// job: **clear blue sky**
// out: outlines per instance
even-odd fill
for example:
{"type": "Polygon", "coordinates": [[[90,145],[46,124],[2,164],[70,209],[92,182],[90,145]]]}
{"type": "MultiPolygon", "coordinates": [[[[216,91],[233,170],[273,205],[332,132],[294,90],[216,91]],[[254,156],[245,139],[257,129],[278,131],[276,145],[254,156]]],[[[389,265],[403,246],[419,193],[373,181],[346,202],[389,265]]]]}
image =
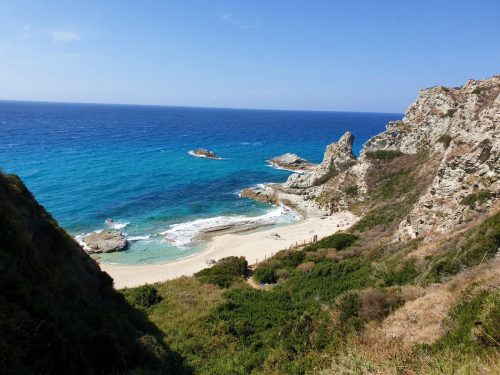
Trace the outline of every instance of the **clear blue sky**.
{"type": "Polygon", "coordinates": [[[500,73],[500,0],[368,1],[300,0],[226,0],[132,1],[116,0],[82,1],[2,0],[0,4],[0,99],[117,103],[156,104],[190,106],[402,112],[422,88],[440,84],[454,86],[460,85],[470,78],[482,79],[500,73]]]}

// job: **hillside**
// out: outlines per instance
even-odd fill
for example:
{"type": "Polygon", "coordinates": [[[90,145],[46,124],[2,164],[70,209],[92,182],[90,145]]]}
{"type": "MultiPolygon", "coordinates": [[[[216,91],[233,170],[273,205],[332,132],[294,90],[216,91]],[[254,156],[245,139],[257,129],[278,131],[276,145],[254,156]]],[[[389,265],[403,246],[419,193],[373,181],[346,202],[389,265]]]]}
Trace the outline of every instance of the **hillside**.
{"type": "Polygon", "coordinates": [[[243,195],[265,202],[284,203],[308,215],[314,216],[348,209],[362,217],[348,232],[335,234],[311,245],[281,252],[250,270],[244,270],[237,259],[227,259],[191,278],[183,278],[155,285],[163,301],[147,310],[148,317],[165,333],[165,342],[180,352],[199,374],[459,374],[496,373],[500,371],[500,260],[497,255],[500,242],[499,169],[500,80],[498,76],[484,81],[470,81],[460,88],[434,87],[421,92],[416,102],[410,106],[403,120],[388,124],[386,131],[368,141],[358,160],[352,153],[353,134],[348,133],[327,148],[322,164],[303,174],[292,174],[284,184],[272,184],[243,191],[243,195]],[[253,278],[245,281],[245,276],[253,272],[253,278]],[[258,282],[269,283],[263,289],[258,282]]]}
{"type": "Polygon", "coordinates": [[[148,369],[162,373],[183,372],[181,359],[158,340],[159,332],[138,310],[133,309],[113,287],[112,279],[99,269],[97,265],[36,201],[17,176],[0,174],[0,374],[87,374],[120,373],[133,369],[148,369]]]}

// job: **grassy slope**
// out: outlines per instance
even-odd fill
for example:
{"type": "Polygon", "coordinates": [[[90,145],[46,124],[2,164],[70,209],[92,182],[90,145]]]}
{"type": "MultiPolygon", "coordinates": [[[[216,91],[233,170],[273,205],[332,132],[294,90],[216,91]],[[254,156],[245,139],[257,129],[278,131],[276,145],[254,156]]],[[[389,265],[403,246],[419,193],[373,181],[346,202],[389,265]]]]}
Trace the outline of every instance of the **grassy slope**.
{"type": "Polygon", "coordinates": [[[91,258],[83,252],[77,243],[61,229],[48,213],[38,204],[17,176],[0,174],[0,373],[38,374],[59,373],[90,374],[108,372],[122,372],[131,369],[153,369],[159,373],[168,372],[176,367],[181,371],[181,361],[155,337],[160,335],[141,313],[131,308],[123,297],[113,289],[111,278],[99,269],[91,258]]]}
{"type": "Polygon", "coordinates": [[[147,314],[165,334],[165,342],[184,356],[198,374],[301,374],[322,372],[326,374],[387,373],[474,373],[481,366],[495,366],[492,361],[498,360],[498,313],[500,297],[493,287],[471,287],[450,312],[448,333],[434,345],[405,348],[403,343],[386,341],[385,336],[370,327],[379,327],[387,316],[404,304],[418,297],[415,291],[425,292],[424,287],[430,283],[443,281],[466,269],[488,261],[497,252],[500,235],[499,213],[475,228],[451,238],[438,245],[435,255],[419,259],[407,255],[421,248],[422,242],[418,240],[394,245],[392,234],[432,178],[434,166],[419,168],[426,161],[426,155],[398,155],[390,158],[374,159],[368,178],[371,199],[354,209],[367,213],[364,219],[352,230],[353,236],[333,236],[317,245],[297,251],[283,251],[259,266],[258,275],[279,279],[278,285],[264,291],[252,289],[242,282],[242,277],[227,289],[208,284],[204,278],[185,278],[156,285],[163,301],[147,309],[147,314]],[[473,332],[479,319],[484,333],[473,332]],[[443,262],[453,265],[450,269],[440,266],[443,262]]]}

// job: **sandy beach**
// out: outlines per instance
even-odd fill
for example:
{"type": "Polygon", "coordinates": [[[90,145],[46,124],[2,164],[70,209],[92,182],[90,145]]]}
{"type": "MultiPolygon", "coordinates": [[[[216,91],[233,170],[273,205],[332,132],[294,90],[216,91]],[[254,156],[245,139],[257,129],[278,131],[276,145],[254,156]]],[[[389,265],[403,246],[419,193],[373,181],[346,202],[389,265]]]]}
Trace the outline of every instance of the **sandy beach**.
{"type": "Polygon", "coordinates": [[[250,265],[259,262],[281,250],[285,249],[298,243],[309,242],[316,235],[320,239],[337,231],[346,229],[356,221],[356,216],[349,212],[340,212],[324,218],[308,218],[302,221],[292,224],[248,233],[228,234],[213,237],[209,242],[204,250],[191,256],[163,264],[145,265],[116,265],[101,263],[100,267],[112,277],[116,288],[133,287],[149,283],[164,281],[184,276],[190,276],[202,269],[208,267],[208,260],[217,260],[230,256],[245,256],[250,265]]]}

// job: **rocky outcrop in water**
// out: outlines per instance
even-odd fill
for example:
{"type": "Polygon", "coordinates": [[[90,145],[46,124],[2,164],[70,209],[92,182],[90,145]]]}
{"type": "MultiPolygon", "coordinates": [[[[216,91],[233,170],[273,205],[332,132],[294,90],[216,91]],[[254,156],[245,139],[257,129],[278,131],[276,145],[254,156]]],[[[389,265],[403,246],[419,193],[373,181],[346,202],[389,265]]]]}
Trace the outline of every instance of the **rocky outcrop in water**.
{"type": "Polygon", "coordinates": [[[281,169],[304,172],[305,171],[310,170],[315,167],[313,164],[295,154],[287,153],[282,155],[275,157],[269,160],[270,165],[276,168],[281,169]]]}
{"type": "Polygon", "coordinates": [[[385,159],[400,155],[424,155],[419,170],[430,182],[399,226],[395,239],[413,238],[423,234],[442,233],[468,222],[498,208],[500,193],[500,75],[483,81],[470,80],[462,87],[453,88],[435,87],[421,91],[416,101],[408,108],[403,119],[389,123],[385,131],[366,142],[358,161],[352,153],[353,135],[347,132],[338,142],[328,146],[322,163],[312,170],[301,175],[293,173],[284,184],[273,184],[244,190],[241,195],[265,202],[287,204],[305,215],[322,215],[350,208],[373,198],[370,183],[385,159]]]}
{"type": "Polygon", "coordinates": [[[210,150],[206,149],[197,149],[189,152],[189,154],[196,157],[207,158],[216,160],[221,159],[216,153],[210,150]]]}
{"type": "Polygon", "coordinates": [[[119,251],[124,250],[128,246],[128,242],[121,232],[115,231],[108,231],[95,232],[87,235],[83,237],[83,241],[87,247],[87,252],[92,253],[103,253],[119,251]]]}
{"type": "Polygon", "coordinates": [[[352,146],[354,141],[354,137],[351,132],[346,132],[338,142],[328,145],[325,151],[322,163],[314,167],[310,170],[302,174],[297,173],[290,175],[287,181],[283,184],[271,184],[245,189],[241,191],[241,196],[251,198],[264,203],[282,203],[296,210],[304,216],[323,216],[331,213],[328,207],[324,207],[317,204],[316,199],[321,192],[325,183],[334,176],[344,171],[356,162],[356,157],[352,151],[352,146]]]}

